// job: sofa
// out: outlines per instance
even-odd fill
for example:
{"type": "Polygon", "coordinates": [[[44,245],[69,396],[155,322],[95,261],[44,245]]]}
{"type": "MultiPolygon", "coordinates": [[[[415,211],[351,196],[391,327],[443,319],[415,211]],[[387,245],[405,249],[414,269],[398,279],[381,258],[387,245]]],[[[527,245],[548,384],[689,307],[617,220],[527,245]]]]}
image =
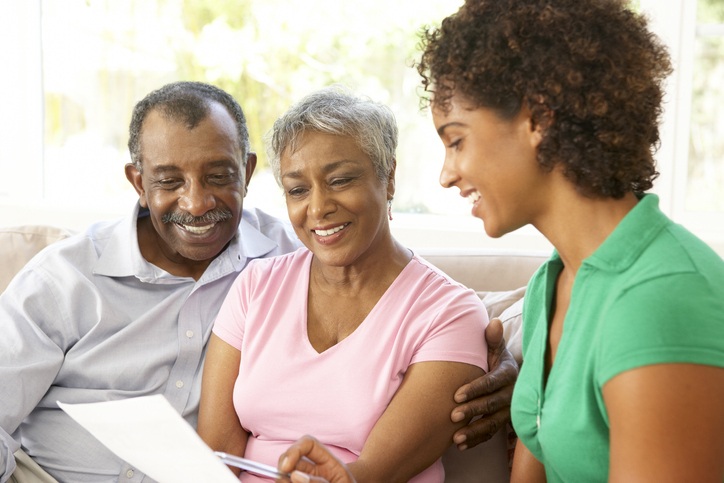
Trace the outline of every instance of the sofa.
{"type": "MultiPolygon", "coordinates": [[[[521,312],[525,286],[535,270],[548,258],[548,254],[543,252],[493,251],[482,249],[470,249],[460,250],[420,248],[415,252],[456,280],[476,291],[485,304],[491,318],[496,317],[502,321],[507,346],[517,360],[521,361],[521,312]]],[[[502,430],[487,442],[462,453],[452,446],[443,457],[446,474],[446,482],[455,483],[489,482],[496,483],[509,481],[509,431],[502,430]]],[[[46,246],[71,235],[71,230],[50,226],[29,225],[5,228],[0,228],[0,292],[4,291],[13,276],[31,258],[46,246]]]]}

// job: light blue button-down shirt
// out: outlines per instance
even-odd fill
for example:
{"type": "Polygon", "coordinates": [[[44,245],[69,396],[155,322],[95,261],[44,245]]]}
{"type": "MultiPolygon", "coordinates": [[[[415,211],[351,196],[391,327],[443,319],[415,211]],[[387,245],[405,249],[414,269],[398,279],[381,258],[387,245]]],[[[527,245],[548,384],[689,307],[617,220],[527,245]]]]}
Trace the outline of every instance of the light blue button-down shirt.
{"type": "Polygon", "coordinates": [[[87,403],[162,393],[183,417],[195,427],[199,402],[203,357],[215,316],[233,280],[251,259],[279,255],[296,249],[300,244],[289,225],[258,210],[244,210],[239,233],[198,280],[174,276],[147,262],[140,253],[136,234],[137,206],[131,216],[120,221],[95,224],[84,233],[56,243],[37,255],[14,279],[0,298],[0,481],[7,481],[15,466],[13,454],[20,444],[36,461],[61,482],[150,481],[144,475],[115,456],[57,407],[56,402],[87,403]]]}

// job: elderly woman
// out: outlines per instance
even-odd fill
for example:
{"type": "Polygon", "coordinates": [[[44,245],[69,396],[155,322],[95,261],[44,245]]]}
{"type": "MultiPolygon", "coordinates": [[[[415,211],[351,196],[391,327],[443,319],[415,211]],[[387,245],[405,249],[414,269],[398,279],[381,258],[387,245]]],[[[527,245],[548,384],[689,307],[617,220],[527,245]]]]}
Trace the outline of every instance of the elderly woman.
{"type": "MultiPolygon", "coordinates": [[[[472,214],[483,220],[487,234],[496,238],[531,223],[556,247],[553,255],[529,283],[524,310],[523,365],[513,396],[513,423],[519,437],[513,464],[513,482],[572,481],[671,481],[722,482],[724,474],[724,262],[713,250],[660,212],[656,195],[646,194],[657,174],[652,154],[659,141],[659,126],[664,80],[671,70],[669,56],[641,17],[617,0],[468,0],[459,11],[425,34],[423,55],[418,68],[431,99],[433,120],[447,151],[440,181],[473,201],[472,214]]],[[[286,471],[296,469],[344,483],[354,478],[315,441],[307,437],[291,447],[279,464],[286,471]]]]}
{"type": "MultiPolygon", "coordinates": [[[[488,316],[475,292],[458,284],[399,244],[391,235],[388,216],[395,189],[395,151],[398,131],[390,109],[337,88],[328,88],[304,98],[275,123],[271,143],[271,165],[283,188],[290,220],[304,247],[286,256],[250,264],[234,284],[216,320],[206,358],[198,430],[201,437],[214,449],[276,466],[279,455],[303,434],[312,433],[343,462],[358,481],[385,482],[407,481],[440,482],[444,479],[440,457],[452,441],[453,432],[467,422],[451,422],[455,389],[481,376],[487,368],[484,332],[488,316]]],[[[244,472],[241,481],[255,481],[258,477],[244,472]]]]}

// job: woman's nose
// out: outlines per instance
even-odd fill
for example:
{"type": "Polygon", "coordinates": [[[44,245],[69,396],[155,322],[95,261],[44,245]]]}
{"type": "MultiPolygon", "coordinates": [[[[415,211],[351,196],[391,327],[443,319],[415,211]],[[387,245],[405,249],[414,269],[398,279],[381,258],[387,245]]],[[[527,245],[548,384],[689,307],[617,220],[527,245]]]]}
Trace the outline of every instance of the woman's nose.
{"type": "Polygon", "coordinates": [[[334,204],[332,200],[324,190],[318,189],[314,189],[311,194],[309,208],[310,214],[317,219],[323,219],[328,214],[334,211],[334,204]]]}
{"type": "Polygon", "coordinates": [[[450,156],[446,155],[440,174],[439,178],[439,182],[444,188],[449,188],[455,185],[459,178],[454,168],[453,163],[450,156]]]}

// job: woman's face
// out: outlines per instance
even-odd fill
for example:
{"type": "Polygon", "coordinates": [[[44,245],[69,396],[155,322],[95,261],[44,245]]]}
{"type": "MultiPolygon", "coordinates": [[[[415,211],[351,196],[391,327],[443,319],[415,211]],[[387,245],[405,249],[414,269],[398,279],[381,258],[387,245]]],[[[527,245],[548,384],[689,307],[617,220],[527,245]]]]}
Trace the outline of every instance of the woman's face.
{"type": "Polygon", "coordinates": [[[370,255],[391,237],[387,217],[387,202],[394,195],[394,169],[386,182],[378,178],[372,161],[350,137],[316,132],[306,132],[300,139],[296,151],[292,152],[288,149],[282,153],[280,164],[281,178],[290,220],[299,238],[321,263],[333,266],[347,266],[370,255]]]}
{"type": "Polygon", "coordinates": [[[532,129],[529,112],[525,107],[513,119],[504,119],[491,109],[473,107],[460,96],[453,96],[447,113],[433,104],[432,114],[435,127],[446,148],[445,160],[440,177],[440,184],[445,187],[457,186],[461,195],[473,202],[472,215],[483,220],[486,233],[490,236],[496,238],[535,221],[545,206],[549,177],[539,166],[536,160],[536,150],[541,138],[538,130],[532,129]]]}

